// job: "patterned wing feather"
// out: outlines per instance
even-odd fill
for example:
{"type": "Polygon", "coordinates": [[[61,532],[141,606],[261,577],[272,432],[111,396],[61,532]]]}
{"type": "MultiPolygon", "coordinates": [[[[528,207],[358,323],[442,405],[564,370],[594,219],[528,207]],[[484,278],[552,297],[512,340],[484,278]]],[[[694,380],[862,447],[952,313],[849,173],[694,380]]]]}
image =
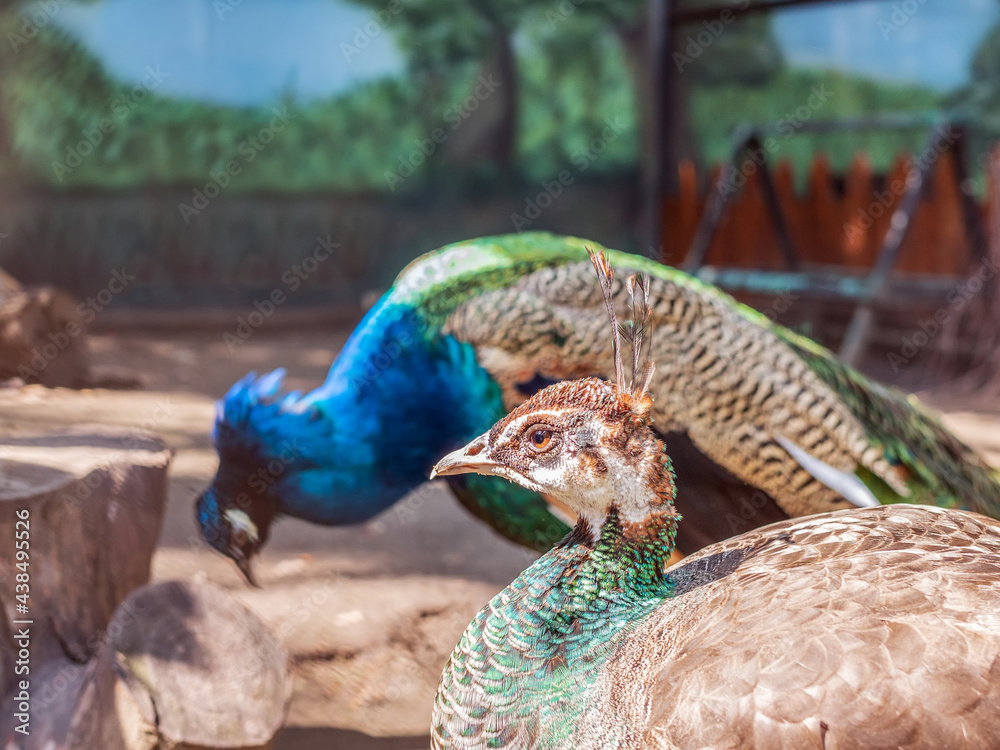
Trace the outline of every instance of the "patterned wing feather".
{"type": "MultiPolygon", "coordinates": [[[[874,444],[880,446],[891,463],[906,468],[908,475],[908,487],[913,494],[906,500],[972,510],[994,517],[1000,517],[1000,486],[996,469],[990,466],[972,449],[944,427],[938,418],[916,399],[891,388],[872,382],[842,364],[828,352],[810,341],[786,331],[779,331],[785,340],[823,381],[837,394],[862,421],[874,444]]],[[[898,496],[881,494],[882,501],[898,500],[898,496]]]]}

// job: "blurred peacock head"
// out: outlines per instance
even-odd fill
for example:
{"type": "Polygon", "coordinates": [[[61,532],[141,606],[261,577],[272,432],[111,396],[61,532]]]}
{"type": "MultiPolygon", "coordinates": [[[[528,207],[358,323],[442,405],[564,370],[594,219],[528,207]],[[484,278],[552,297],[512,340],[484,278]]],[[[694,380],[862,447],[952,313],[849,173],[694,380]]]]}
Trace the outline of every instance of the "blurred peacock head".
{"type": "Polygon", "coordinates": [[[214,548],[234,561],[237,567],[251,585],[258,586],[252,569],[252,561],[267,539],[273,512],[267,509],[268,503],[260,502],[248,505],[244,508],[236,507],[213,485],[206,489],[196,502],[196,518],[203,538],[214,548]]]}

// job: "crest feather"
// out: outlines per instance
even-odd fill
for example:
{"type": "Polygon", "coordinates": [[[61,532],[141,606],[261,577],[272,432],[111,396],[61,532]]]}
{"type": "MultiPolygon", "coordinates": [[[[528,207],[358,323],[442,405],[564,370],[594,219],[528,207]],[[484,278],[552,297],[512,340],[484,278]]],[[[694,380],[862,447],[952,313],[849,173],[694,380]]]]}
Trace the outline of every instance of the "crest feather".
{"type": "Polygon", "coordinates": [[[598,253],[591,248],[587,247],[588,254],[597,273],[602,289],[606,306],[611,324],[613,335],[612,345],[616,379],[616,385],[619,393],[626,394],[624,368],[621,355],[620,333],[615,308],[613,292],[614,271],[603,251],[598,253]]]}
{"type": "Polygon", "coordinates": [[[629,402],[631,410],[638,416],[646,416],[652,405],[648,392],[655,366],[649,359],[649,348],[647,344],[651,315],[649,300],[650,278],[648,274],[633,274],[628,277],[626,284],[630,299],[630,320],[619,323],[616,315],[613,291],[614,271],[604,252],[597,253],[588,246],[587,250],[600,281],[613,334],[613,352],[617,389],[620,397],[629,402]],[[631,378],[626,388],[625,370],[621,349],[621,338],[628,342],[632,357],[631,378]]]}

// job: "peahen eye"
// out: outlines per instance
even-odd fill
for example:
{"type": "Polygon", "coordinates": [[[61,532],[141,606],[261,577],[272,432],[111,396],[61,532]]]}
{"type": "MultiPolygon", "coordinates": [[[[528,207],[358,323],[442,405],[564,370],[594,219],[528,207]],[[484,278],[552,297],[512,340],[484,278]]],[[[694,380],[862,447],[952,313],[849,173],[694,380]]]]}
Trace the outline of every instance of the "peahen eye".
{"type": "Polygon", "coordinates": [[[543,451],[548,447],[552,439],[552,431],[545,429],[535,429],[529,432],[529,442],[532,448],[538,451],[543,451]]]}

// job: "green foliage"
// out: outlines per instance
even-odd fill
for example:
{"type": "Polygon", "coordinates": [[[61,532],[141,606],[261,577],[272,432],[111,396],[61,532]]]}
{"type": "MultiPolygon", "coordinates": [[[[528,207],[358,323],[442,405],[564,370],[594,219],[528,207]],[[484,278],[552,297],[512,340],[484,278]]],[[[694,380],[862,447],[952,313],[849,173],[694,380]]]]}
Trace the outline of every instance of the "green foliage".
{"type": "MultiPolygon", "coordinates": [[[[474,89],[484,49],[456,47],[424,71],[362,85],[330,100],[282,103],[293,117],[271,143],[258,150],[248,142],[275,119],[271,107],[239,109],[165,97],[153,89],[133,88],[109,76],[91,53],[68,35],[49,26],[15,53],[7,44],[0,53],[7,73],[1,88],[16,164],[0,165],[8,175],[14,167],[22,180],[63,187],[90,185],[121,188],[143,184],[204,184],[233,160],[241,167],[227,190],[386,190],[386,172],[393,173],[438,126],[451,133],[447,117],[474,89]],[[111,132],[100,134],[101,142],[77,162],[74,155],[90,151],[85,135],[96,141],[102,121],[111,132]]],[[[556,34],[540,12],[526,17],[532,26],[518,55],[520,120],[517,154],[524,179],[538,180],[564,170],[604,130],[610,112],[624,128],[588,166],[596,173],[629,167],[636,159],[634,99],[616,37],[591,15],[576,12],[561,20],[556,34]]],[[[404,189],[416,192],[441,177],[448,158],[437,152],[420,165],[404,189]]],[[[0,16],[0,35],[19,28],[20,20],[15,13],[0,16]]],[[[433,25],[420,33],[438,34],[433,25]]]]}
{"type": "MultiPolygon", "coordinates": [[[[392,19],[392,31],[409,57],[407,74],[378,80],[325,100],[281,102],[292,117],[271,143],[259,149],[248,144],[274,121],[273,107],[235,108],[171,98],[113,79],[87,49],[51,24],[21,48],[0,44],[1,92],[12,156],[0,159],[0,176],[40,185],[126,188],[146,184],[203,186],[231,161],[241,168],[226,189],[232,191],[388,190],[386,175],[396,173],[437,127],[453,138],[455,108],[467,99],[499,33],[516,55],[516,127],[514,175],[533,184],[567,170],[576,177],[625,174],[638,168],[640,102],[629,64],[628,31],[643,23],[643,2],[542,3],[537,0],[490,0],[475,4],[449,0],[409,0],[392,19]],[[100,143],[73,167],[71,151],[90,150],[85,137],[98,131],[100,143]],[[111,132],[99,133],[102,120],[111,132]]],[[[728,158],[733,127],[742,123],[782,123],[793,133],[808,109],[808,119],[931,109],[941,104],[937,93],[915,86],[893,85],[829,71],[785,69],[768,23],[743,19],[727,29],[683,74],[688,92],[690,129],[696,139],[694,150],[706,164],[728,158]],[[815,111],[807,107],[814,89],[826,86],[832,95],[815,111]]],[[[887,167],[898,152],[918,146],[924,134],[915,131],[779,137],[775,158],[790,158],[802,174],[818,148],[830,154],[835,168],[845,168],[858,149],[868,150],[877,168],[887,167]]],[[[463,168],[448,160],[448,140],[418,164],[399,191],[420,195],[462,185],[463,168]]],[[[987,81],[991,69],[994,32],[977,55],[975,64],[987,81]]],[[[23,22],[18,12],[0,12],[0,37],[19,30],[23,22]]],[[[1000,106],[1000,86],[983,85],[977,99],[990,107],[1000,106]]],[[[387,7],[383,0],[364,0],[373,10],[387,7]]]]}
{"type": "MultiPolygon", "coordinates": [[[[287,125],[259,150],[250,140],[275,123],[275,107],[239,109],[165,97],[141,86],[131,87],[109,77],[90,53],[65,34],[47,28],[15,55],[6,47],[4,65],[9,72],[2,89],[15,158],[28,180],[60,186],[89,185],[124,187],[145,183],[205,185],[211,174],[233,160],[241,164],[241,173],[232,179],[232,190],[342,188],[372,187],[380,180],[386,151],[421,132],[407,114],[417,107],[417,94],[401,80],[385,79],[333,99],[303,106],[291,100],[276,107],[291,114],[287,125]],[[85,153],[88,132],[99,144],[75,166],[70,152],[85,153]],[[111,132],[99,133],[102,121],[111,132]]],[[[17,23],[9,15],[4,21],[17,23]]]]}
{"type": "Polygon", "coordinates": [[[577,173],[584,163],[598,172],[613,172],[633,168],[638,159],[638,103],[626,67],[619,40],[602,20],[594,16],[579,16],[554,25],[538,17],[537,23],[527,23],[520,68],[523,92],[519,153],[525,176],[534,180],[544,179],[565,170],[577,173]],[[611,123],[623,127],[623,133],[606,138],[602,135],[611,123]]]}
{"type": "Polygon", "coordinates": [[[804,175],[817,151],[827,154],[835,170],[846,170],[857,151],[867,151],[876,170],[888,168],[899,153],[917,151],[927,135],[924,130],[874,130],[858,132],[802,133],[802,125],[810,120],[846,118],[881,113],[918,113],[939,108],[941,95],[921,86],[892,84],[830,70],[784,69],[765,87],[748,87],[737,84],[695,87],[691,93],[690,114],[692,129],[699,139],[698,152],[703,162],[710,164],[729,160],[734,128],[742,124],[771,124],[777,128],[776,149],[770,154],[775,160],[790,159],[798,175],[804,175]]]}

